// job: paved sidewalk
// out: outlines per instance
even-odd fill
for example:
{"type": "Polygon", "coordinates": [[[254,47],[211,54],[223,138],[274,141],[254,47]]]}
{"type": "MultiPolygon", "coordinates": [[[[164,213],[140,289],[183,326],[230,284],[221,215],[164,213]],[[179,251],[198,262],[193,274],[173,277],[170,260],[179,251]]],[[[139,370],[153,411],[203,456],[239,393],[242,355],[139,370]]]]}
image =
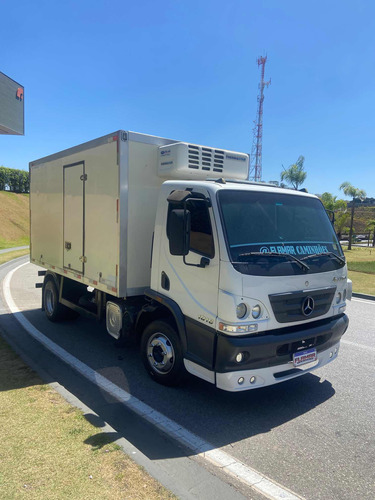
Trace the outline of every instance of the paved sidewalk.
{"type": "Polygon", "coordinates": [[[19,246],[21,247],[16,247],[5,249],[0,250],[0,254],[6,253],[8,252],[20,250],[27,249],[30,247],[28,246],[19,246]]]}

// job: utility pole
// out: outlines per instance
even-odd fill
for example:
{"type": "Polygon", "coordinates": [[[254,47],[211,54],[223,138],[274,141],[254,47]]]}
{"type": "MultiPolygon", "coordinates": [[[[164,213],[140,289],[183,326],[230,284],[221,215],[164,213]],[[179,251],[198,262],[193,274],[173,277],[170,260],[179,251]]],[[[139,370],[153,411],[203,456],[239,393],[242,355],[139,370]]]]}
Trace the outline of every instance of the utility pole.
{"type": "Polygon", "coordinates": [[[264,57],[260,56],[257,61],[258,67],[261,66],[261,78],[259,86],[260,91],[257,98],[257,114],[256,119],[254,122],[253,137],[253,141],[250,159],[249,180],[259,182],[262,180],[262,143],[263,121],[263,110],[264,92],[264,88],[269,86],[271,82],[271,78],[268,82],[264,82],[265,67],[267,56],[264,57]]]}

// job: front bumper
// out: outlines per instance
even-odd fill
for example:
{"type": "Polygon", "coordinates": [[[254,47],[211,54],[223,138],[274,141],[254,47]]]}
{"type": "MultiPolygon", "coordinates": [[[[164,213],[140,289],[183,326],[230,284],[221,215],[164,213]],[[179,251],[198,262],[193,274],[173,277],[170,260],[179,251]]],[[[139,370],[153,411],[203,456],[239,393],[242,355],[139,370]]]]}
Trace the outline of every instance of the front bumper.
{"type": "Polygon", "coordinates": [[[327,364],[332,361],[337,357],[340,343],[339,342],[330,348],[320,352],[317,355],[318,359],[310,364],[303,365],[299,368],[293,368],[293,365],[289,363],[287,364],[260,369],[240,371],[225,373],[216,373],[216,386],[221,389],[226,391],[235,392],[258,388],[276,384],[302,375],[310,372],[327,364]],[[241,384],[237,381],[244,379],[241,384]]]}
{"type": "Polygon", "coordinates": [[[303,369],[293,369],[292,361],[293,353],[313,347],[317,350],[318,361],[311,369],[322,366],[336,357],[340,339],[347,329],[349,321],[346,314],[307,324],[289,327],[271,331],[262,335],[257,335],[242,337],[235,337],[224,335],[218,335],[215,363],[216,381],[217,387],[230,391],[243,390],[268,385],[299,376],[308,371],[308,365],[303,369]],[[239,353],[243,353],[243,359],[241,363],[236,362],[236,357],[239,353]],[[258,381],[250,384],[249,379],[255,375],[258,381]],[[242,376],[246,381],[240,386],[237,381],[242,376]],[[284,377],[281,372],[287,372],[284,377]],[[330,358],[331,351],[333,354],[330,358]]]}

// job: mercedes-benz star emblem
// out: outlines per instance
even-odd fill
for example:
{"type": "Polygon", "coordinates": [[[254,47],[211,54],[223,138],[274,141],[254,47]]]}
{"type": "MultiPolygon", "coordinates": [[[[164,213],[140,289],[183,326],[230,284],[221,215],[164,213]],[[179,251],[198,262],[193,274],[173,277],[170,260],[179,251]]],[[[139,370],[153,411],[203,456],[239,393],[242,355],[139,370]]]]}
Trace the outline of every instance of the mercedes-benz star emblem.
{"type": "Polygon", "coordinates": [[[308,296],[304,301],[302,305],[302,312],[305,317],[310,316],[314,310],[314,301],[312,297],[308,296]]]}

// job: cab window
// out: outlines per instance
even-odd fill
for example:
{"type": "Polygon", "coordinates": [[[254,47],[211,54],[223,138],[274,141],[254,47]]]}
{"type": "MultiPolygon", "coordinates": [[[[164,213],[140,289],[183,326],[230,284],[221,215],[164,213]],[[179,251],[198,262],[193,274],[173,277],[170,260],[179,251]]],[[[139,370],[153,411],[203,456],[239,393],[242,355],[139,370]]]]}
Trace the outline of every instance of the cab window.
{"type": "MultiPolygon", "coordinates": [[[[194,200],[187,200],[186,209],[191,213],[191,222],[190,245],[189,250],[210,258],[214,258],[214,245],[211,222],[208,208],[206,204],[200,201],[194,200]]],[[[172,209],[183,209],[185,204],[181,203],[182,204],[174,204],[169,206],[169,214],[172,209]]],[[[168,221],[167,224],[167,235],[168,233],[168,221]]]]}

